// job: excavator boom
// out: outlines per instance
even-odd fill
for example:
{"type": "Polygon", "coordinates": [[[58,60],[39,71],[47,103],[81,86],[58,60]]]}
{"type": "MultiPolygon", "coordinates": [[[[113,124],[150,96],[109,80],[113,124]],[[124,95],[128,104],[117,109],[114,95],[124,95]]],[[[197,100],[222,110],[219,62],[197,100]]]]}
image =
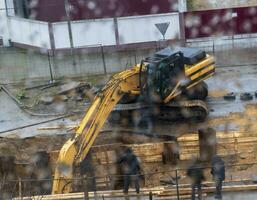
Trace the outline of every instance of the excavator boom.
{"type": "Polygon", "coordinates": [[[72,187],[71,187],[73,175],[74,166],[78,164],[84,160],[95,140],[108,117],[110,113],[114,107],[118,102],[124,94],[139,91],[139,84],[138,75],[140,67],[138,65],[133,68],[129,70],[124,71],[114,76],[108,84],[102,90],[95,98],[92,104],[87,111],[83,119],[77,129],[74,138],[70,139],[65,143],[60,152],[54,177],[52,192],[53,194],[62,193],[67,193],[71,192],[72,187]]]}

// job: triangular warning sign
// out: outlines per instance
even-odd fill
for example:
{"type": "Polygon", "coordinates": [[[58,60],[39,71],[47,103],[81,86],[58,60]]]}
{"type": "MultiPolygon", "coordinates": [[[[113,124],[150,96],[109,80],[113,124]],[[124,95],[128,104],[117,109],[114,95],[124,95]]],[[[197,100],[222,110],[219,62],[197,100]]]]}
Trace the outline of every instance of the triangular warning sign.
{"type": "Polygon", "coordinates": [[[166,22],[164,23],[159,23],[155,24],[155,25],[160,32],[163,36],[163,38],[170,24],[170,22],[166,22]]]}

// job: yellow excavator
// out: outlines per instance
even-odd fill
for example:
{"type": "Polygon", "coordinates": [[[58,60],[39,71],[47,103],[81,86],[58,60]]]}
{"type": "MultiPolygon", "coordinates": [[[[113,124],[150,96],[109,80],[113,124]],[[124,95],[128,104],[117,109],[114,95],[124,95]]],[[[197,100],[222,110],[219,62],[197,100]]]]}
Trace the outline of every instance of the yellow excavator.
{"type": "Polygon", "coordinates": [[[135,65],[132,69],[126,70],[114,75],[101,91],[97,94],[87,111],[79,126],[77,127],[75,135],[65,143],[60,151],[56,169],[55,170],[52,191],[53,194],[72,192],[72,180],[74,177],[75,171],[85,159],[96,138],[112,111],[115,113],[123,113],[120,111],[129,110],[147,109],[154,107],[159,107],[158,117],[166,117],[174,112],[176,116],[179,109],[181,114],[186,119],[191,117],[202,118],[206,117],[208,110],[206,105],[202,100],[209,94],[206,85],[203,81],[212,76],[215,72],[214,58],[201,50],[181,47],[173,49],[168,47],[143,60],[140,64],[135,65]],[[132,96],[133,101],[124,103],[123,99],[131,99],[132,96]],[[181,97],[185,97],[186,95],[187,99],[181,97]]]}

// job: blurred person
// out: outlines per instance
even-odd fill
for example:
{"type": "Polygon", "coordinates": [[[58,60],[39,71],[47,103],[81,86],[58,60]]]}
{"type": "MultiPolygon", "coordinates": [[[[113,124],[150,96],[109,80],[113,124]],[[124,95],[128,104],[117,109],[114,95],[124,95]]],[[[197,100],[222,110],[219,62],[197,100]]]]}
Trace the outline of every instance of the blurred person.
{"type": "Polygon", "coordinates": [[[200,160],[197,159],[190,165],[187,171],[187,175],[191,180],[192,193],[191,198],[193,200],[195,200],[195,190],[197,187],[198,193],[198,199],[201,200],[202,198],[201,184],[202,182],[205,178],[203,172],[202,166],[200,160]]]}
{"type": "Polygon", "coordinates": [[[118,159],[117,163],[120,164],[121,164],[122,170],[122,172],[124,176],[124,193],[127,194],[128,192],[129,187],[131,183],[131,179],[133,179],[135,185],[136,191],[138,194],[140,191],[140,187],[139,183],[140,171],[141,171],[140,166],[140,162],[139,158],[135,155],[131,149],[132,148],[128,148],[124,151],[126,152],[118,159]]]}
{"type": "Polygon", "coordinates": [[[216,190],[215,195],[215,199],[222,199],[222,193],[221,195],[222,189],[222,181],[226,180],[225,179],[225,166],[224,162],[221,158],[220,156],[216,155],[215,154],[212,158],[211,165],[211,173],[215,182],[216,190]]]}

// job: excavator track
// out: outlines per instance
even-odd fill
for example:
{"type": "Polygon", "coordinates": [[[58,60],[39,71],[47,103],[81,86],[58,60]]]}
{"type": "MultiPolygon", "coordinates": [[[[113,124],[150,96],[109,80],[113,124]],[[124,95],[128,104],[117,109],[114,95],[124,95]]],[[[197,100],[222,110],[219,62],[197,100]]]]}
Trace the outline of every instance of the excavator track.
{"type": "Polygon", "coordinates": [[[159,119],[163,120],[172,121],[182,120],[193,121],[201,121],[205,120],[208,114],[208,110],[207,106],[205,102],[201,100],[187,100],[185,101],[174,102],[172,103],[163,105],[162,104],[160,109],[161,111],[159,118],[159,119]]]}
{"type": "Polygon", "coordinates": [[[184,100],[186,101],[171,102],[173,103],[157,105],[153,104],[154,105],[148,105],[140,102],[136,103],[121,104],[117,104],[113,110],[110,116],[109,121],[112,123],[122,123],[122,121],[130,122],[134,121],[133,117],[140,115],[142,119],[150,116],[145,116],[151,113],[157,113],[157,115],[153,114],[153,117],[160,120],[171,121],[185,120],[192,121],[204,121],[208,114],[208,110],[207,106],[204,101],[200,100],[184,100]]]}

